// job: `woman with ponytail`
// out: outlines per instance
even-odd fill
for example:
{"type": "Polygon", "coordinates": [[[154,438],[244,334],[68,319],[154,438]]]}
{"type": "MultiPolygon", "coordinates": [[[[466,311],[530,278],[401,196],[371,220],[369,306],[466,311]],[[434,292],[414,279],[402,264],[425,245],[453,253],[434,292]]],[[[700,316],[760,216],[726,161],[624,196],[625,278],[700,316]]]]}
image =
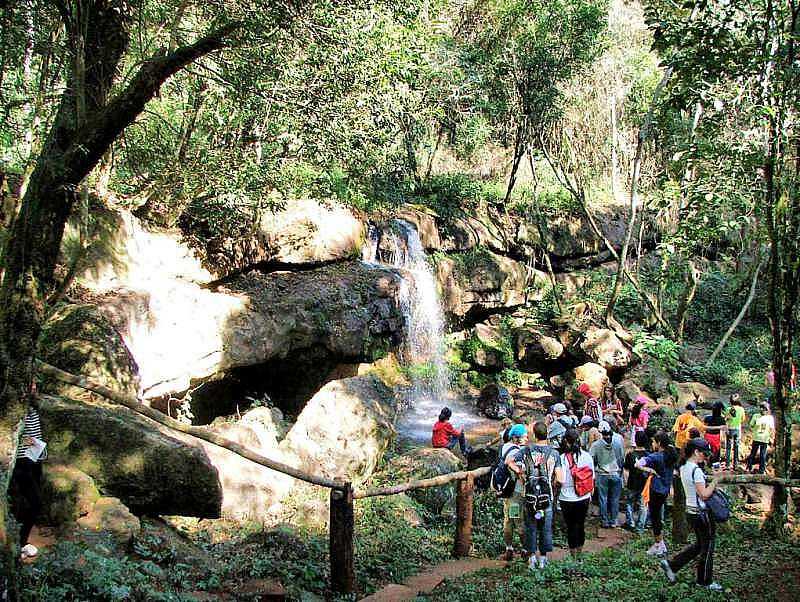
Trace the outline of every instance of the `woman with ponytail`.
{"type": "Polygon", "coordinates": [[[573,558],[577,558],[582,551],[585,540],[585,523],[592,495],[594,478],[594,463],[591,455],[582,449],[579,440],[579,432],[574,428],[569,428],[564,434],[561,444],[560,465],[555,468],[556,481],[560,488],[559,499],[563,518],[567,528],[568,547],[573,558]]]}
{"type": "Polygon", "coordinates": [[[679,456],[668,434],[664,432],[658,432],[654,438],[652,445],[654,452],[637,461],[636,467],[653,475],[650,483],[648,509],[655,541],[648,551],[648,555],[663,556],[667,555],[667,548],[663,538],[663,508],[671,488],[675,469],[677,465],[679,456]]]}

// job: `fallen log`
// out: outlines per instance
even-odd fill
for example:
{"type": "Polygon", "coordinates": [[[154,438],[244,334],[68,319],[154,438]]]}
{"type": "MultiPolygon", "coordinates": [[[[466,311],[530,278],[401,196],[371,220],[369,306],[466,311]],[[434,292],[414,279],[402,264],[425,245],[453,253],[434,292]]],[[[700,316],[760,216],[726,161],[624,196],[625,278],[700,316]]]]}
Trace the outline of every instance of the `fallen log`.
{"type": "Polygon", "coordinates": [[[215,433],[200,427],[188,425],[171,418],[157,410],[143,404],[133,397],[112,390],[104,386],[90,381],[82,377],[71,374],[44,362],[37,360],[37,369],[41,373],[58,380],[93,392],[113,402],[126,407],[135,412],[143,415],[169,428],[208,442],[228,450],[257,464],[306,482],[323,487],[339,489],[344,488],[344,483],[325,478],[320,476],[307,474],[288,465],[266,457],[215,433]]]}
{"type": "Polygon", "coordinates": [[[800,487],[800,479],[786,479],[763,474],[744,474],[722,473],[717,473],[716,476],[718,484],[761,484],[775,486],[796,487],[800,487]]]}

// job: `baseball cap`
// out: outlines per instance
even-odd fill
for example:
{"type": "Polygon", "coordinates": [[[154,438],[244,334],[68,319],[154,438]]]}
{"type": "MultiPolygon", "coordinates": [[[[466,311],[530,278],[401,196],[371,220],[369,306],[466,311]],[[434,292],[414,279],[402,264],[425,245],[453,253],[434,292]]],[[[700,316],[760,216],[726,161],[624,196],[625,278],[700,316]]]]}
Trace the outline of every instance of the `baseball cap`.
{"type": "Polygon", "coordinates": [[[687,451],[687,456],[691,454],[693,450],[697,450],[710,456],[712,452],[710,444],[703,438],[698,437],[692,439],[688,442],[686,447],[687,451]]]}
{"type": "Polygon", "coordinates": [[[694,402],[690,402],[686,404],[685,409],[690,410],[695,410],[697,406],[696,405],[694,402]]]}
{"type": "Polygon", "coordinates": [[[510,428],[509,435],[511,437],[522,437],[526,435],[527,431],[525,426],[521,424],[516,424],[510,428]]]}
{"type": "Polygon", "coordinates": [[[580,425],[581,426],[585,426],[593,423],[595,421],[594,420],[591,416],[585,415],[581,418],[580,425]]]}
{"type": "Polygon", "coordinates": [[[603,420],[604,421],[600,421],[598,428],[601,433],[613,432],[611,426],[607,421],[603,420]]]}
{"type": "Polygon", "coordinates": [[[564,414],[568,411],[567,410],[566,406],[562,403],[555,403],[551,408],[552,411],[558,414],[564,414]]]}

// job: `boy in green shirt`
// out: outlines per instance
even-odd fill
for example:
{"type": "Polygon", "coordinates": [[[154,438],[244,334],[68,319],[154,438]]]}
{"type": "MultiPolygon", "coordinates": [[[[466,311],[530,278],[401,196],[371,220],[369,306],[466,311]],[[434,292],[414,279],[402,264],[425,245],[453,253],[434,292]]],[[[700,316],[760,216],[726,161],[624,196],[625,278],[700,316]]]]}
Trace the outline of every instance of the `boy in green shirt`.
{"type": "Polygon", "coordinates": [[[737,393],[730,396],[730,406],[727,411],[726,419],[727,433],[726,431],[725,460],[726,467],[731,467],[731,452],[733,452],[733,470],[736,470],[737,465],[739,458],[739,443],[741,440],[742,426],[746,418],[746,414],[741,402],[739,394],[737,393]]]}

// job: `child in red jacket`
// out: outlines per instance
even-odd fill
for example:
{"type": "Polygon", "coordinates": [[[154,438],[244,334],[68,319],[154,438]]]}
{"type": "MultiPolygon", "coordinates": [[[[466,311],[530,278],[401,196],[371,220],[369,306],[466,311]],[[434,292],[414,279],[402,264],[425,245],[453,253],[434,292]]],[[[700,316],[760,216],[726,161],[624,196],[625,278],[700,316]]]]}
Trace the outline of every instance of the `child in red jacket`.
{"type": "Polygon", "coordinates": [[[472,452],[472,448],[466,442],[464,431],[456,429],[449,421],[452,413],[448,407],[445,407],[441,410],[438,421],[434,425],[432,431],[432,446],[435,448],[444,448],[453,449],[458,444],[462,453],[465,457],[472,452]]]}

